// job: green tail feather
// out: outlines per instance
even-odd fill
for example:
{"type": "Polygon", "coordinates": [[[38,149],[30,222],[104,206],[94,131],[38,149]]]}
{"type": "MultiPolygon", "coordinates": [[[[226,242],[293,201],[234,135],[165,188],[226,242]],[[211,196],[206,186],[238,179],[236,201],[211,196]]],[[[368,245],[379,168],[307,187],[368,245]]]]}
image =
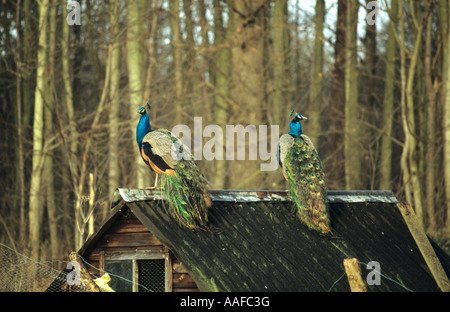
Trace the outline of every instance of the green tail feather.
{"type": "Polygon", "coordinates": [[[166,196],[169,202],[169,213],[178,221],[180,225],[184,226],[193,230],[198,229],[209,230],[208,224],[207,210],[211,203],[210,195],[207,191],[208,187],[207,181],[195,163],[190,160],[180,160],[175,168],[175,175],[161,175],[161,183],[162,189],[166,196]]]}
{"type": "Polygon", "coordinates": [[[329,220],[328,201],[327,197],[322,164],[317,152],[300,137],[298,137],[286,155],[284,162],[284,169],[289,182],[289,192],[297,208],[299,218],[308,228],[318,231],[323,234],[329,233],[331,230],[329,224],[329,220]]]}

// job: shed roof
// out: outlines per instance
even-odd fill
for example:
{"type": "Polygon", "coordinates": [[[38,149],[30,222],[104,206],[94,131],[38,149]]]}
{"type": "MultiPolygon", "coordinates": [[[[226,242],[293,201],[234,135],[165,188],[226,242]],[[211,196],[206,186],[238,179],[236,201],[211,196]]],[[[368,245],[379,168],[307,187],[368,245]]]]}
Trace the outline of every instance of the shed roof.
{"type": "MultiPolygon", "coordinates": [[[[183,264],[201,291],[350,291],[344,274],[343,259],[356,258],[361,262],[363,278],[373,270],[366,270],[365,264],[375,260],[381,265],[381,285],[368,285],[368,291],[440,291],[436,278],[436,274],[422,255],[423,251],[419,247],[398,207],[398,202],[391,191],[328,191],[333,237],[327,238],[310,231],[295,218],[293,203],[288,200],[286,191],[257,191],[211,190],[213,205],[208,211],[209,219],[212,225],[222,229],[223,233],[219,235],[201,231],[193,232],[179,226],[171,216],[166,213],[164,196],[158,191],[143,189],[118,189],[116,201],[109,217],[97,233],[93,235],[78,252],[83,255],[91,250],[101,235],[114,221],[122,209],[129,209],[162,243],[168,247],[183,264]]],[[[447,288],[450,271],[450,257],[433,243],[437,256],[445,271],[440,277],[447,288]]]]}

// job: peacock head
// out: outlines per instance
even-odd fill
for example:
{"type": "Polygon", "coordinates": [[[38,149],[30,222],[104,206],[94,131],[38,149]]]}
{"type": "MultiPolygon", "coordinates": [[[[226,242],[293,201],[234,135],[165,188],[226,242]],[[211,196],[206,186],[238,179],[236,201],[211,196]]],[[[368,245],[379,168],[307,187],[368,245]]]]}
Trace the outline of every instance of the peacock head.
{"type": "Polygon", "coordinates": [[[305,116],[299,113],[297,113],[290,123],[290,130],[289,134],[295,136],[301,135],[302,133],[302,129],[300,121],[302,120],[306,120],[309,119],[305,116]]]}
{"type": "MultiPolygon", "coordinates": [[[[142,115],[146,115],[147,114],[146,107],[141,107],[138,109],[138,113],[142,115]]],[[[147,103],[148,110],[152,109],[151,108],[151,104],[149,103],[147,103]]]]}
{"type": "MultiPolygon", "coordinates": [[[[136,139],[139,146],[147,133],[151,131],[151,127],[149,117],[148,115],[145,107],[139,107],[138,112],[141,116],[137,126],[136,133],[136,139]]],[[[150,110],[150,104],[147,104],[149,108],[150,110]]]]}
{"type": "Polygon", "coordinates": [[[141,107],[138,109],[138,113],[142,115],[145,115],[146,113],[145,107],[141,107]]]}

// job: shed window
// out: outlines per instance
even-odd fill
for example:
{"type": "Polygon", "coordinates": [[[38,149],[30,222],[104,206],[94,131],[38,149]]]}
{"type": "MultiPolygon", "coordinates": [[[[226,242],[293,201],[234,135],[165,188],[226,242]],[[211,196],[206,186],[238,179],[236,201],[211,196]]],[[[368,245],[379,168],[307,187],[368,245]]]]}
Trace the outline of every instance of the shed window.
{"type": "Polygon", "coordinates": [[[117,292],[133,292],[133,265],[132,261],[122,260],[106,260],[105,263],[105,271],[110,273],[111,281],[111,285],[110,283],[111,288],[117,292]]]}
{"type": "Polygon", "coordinates": [[[125,254],[121,253],[120,255],[114,254],[105,254],[104,263],[104,270],[111,275],[111,288],[118,292],[158,292],[171,291],[171,268],[170,256],[166,253],[162,253],[157,255],[153,254],[150,258],[134,254],[125,254]]]}
{"type": "Polygon", "coordinates": [[[138,260],[138,275],[139,279],[138,284],[138,291],[141,292],[153,291],[154,292],[165,292],[165,263],[164,259],[157,259],[153,260],[138,260]]]}

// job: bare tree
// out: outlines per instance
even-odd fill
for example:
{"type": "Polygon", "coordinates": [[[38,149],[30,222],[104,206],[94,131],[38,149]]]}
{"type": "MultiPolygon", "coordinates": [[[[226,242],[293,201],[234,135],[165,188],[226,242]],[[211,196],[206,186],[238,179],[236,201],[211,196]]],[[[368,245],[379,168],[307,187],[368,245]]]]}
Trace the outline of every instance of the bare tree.
{"type": "Polygon", "coordinates": [[[34,110],[33,133],[33,146],[32,167],[29,202],[29,242],[31,249],[31,257],[34,259],[39,259],[40,236],[41,228],[41,222],[40,218],[41,212],[41,183],[44,149],[44,113],[45,89],[47,61],[47,49],[48,45],[47,38],[47,14],[49,7],[49,0],[42,0],[39,4],[39,45],[37,57],[35,100],[34,110]]]}
{"type": "Polygon", "coordinates": [[[358,104],[358,88],[357,49],[357,32],[358,0],[347,1],[346,36],[346,45],[345,49],[346,53],[345,72],[345,88],[346,92],[345,111],[345,167],[346,189],[359,189],[362,187],[361,176],[361,148],[359,140],[360,134],[360,108],[358,104]]]}

